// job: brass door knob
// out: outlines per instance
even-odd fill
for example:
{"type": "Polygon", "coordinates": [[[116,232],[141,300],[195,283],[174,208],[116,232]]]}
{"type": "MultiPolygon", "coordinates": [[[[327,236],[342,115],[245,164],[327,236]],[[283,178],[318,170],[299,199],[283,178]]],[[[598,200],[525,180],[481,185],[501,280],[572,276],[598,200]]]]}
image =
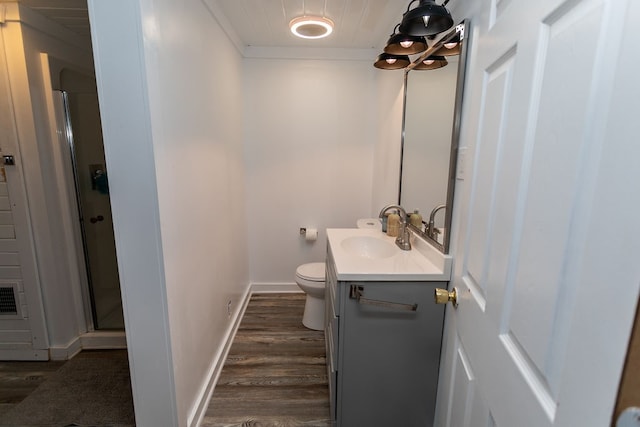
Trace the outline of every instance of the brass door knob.
{"type": "Polygon", "coordinates": [[[446,289],[436,288],[434,295],[436,304],[445,304],[451,302],[457,308],[457,290],[455,287],[451,292],[446,289]]]}

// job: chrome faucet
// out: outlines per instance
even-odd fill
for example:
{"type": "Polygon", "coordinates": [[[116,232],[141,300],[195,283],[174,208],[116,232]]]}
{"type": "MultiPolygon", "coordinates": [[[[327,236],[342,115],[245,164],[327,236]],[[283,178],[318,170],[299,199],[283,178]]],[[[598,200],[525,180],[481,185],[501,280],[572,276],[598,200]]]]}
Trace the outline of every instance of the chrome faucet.
{"type": "Polygon", "coordinates": [[[398,247],[403,250],[411,250],[410,235],[409,230],[407,226],[407,215],[405,210],[401,206],[392,204],[386,206],[380,211],[379,218],[382,219],[384,215],[387,211],[391,209],[395,209],[399,211],[400,215],[400,230],[395,242],[398,247]]]}
{"type": "Polygon", "coordinates": [[[446,208],[446,205],[440,205],[438,206],[437,206],[432,210],[430,214],[426,232],[427,232],[427,236],[431,238],[432,239],[437,241],[437,236],[440,232],[435,226],[435,216],[438,211],[446,208]]]}

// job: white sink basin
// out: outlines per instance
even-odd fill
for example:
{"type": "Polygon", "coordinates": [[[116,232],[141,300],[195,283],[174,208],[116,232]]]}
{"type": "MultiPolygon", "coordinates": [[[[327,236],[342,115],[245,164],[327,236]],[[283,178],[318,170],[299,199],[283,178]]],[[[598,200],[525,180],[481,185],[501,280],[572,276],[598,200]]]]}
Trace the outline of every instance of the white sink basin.
{"type": "Polygon", "coordinates": [[[368,236],[352,236],[341,241],[341,245],[344,250],[353,255],[371,259],[381,259],[388,258],[396,254],[397,250],[394,244],[376,237],[368,236]]]}
{"type": "Polygon", "coordinates": [[[327,237],[330,254],[335,262],[337,280],[376,281],[446,281],[450,280],[451,264],[451,259],[450,255],[444,255],[433,246],[416,236],[412,236],[412,249],[407,251],[399,249],[394,242],[395,238],[388,236],[377,229],[327,229],[327,237]]]}

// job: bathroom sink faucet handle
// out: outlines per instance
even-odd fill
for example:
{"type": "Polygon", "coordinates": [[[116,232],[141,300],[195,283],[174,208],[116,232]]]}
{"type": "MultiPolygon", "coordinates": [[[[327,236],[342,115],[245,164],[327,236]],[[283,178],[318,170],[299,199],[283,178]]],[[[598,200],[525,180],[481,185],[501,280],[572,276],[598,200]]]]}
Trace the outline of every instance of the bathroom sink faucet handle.
{"type": "Polygon", "coordinates": [[[434,208],[431,212],[429,217],[429,221],[427,227],[427,236],[435,240],[437,240],[437,236],[440,232],[435,226],[435,216],[438,211],[446,208],[446,205],[439,205],[434,208]]]}
{"type": "Polygon", "coordinates": [[[398,236],[395,242],[398,247],[403,250],[411,250],[410,236],[410,232],[408,227],[406,221],[401,222],[401,228],[398,236]]]}
{"type": "Polygon", "coordinates": [[[402,223],[406,223],[407,219],[407,215],[405,210],[401,206],[393,204],[391,204],[384,207],[383,207],[379,214],[379,218],[383,218],[385,213],[390,210],[392,209],[396,209],[400,215],[400,222],[402,223]]]}
{"type": "Polygon", "coordinates": [[[398,205],[391,204],[383,207],[379,214],[379,217],[382,218],[387,211],[391,209],[395,209],[399,212],[400,216],[400,230],[395,242],[398,247],[403,250],[411,250],[410,238],[410,234],[409,230],[407,226],[407,215],[405,209],[398,205]]]}

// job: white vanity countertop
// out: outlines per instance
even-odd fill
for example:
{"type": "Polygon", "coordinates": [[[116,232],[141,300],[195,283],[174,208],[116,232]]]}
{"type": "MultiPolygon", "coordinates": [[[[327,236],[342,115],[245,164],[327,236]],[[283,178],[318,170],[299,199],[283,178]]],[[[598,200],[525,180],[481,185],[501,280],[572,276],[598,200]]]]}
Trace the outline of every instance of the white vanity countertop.
{"type": "Polygon", "coordinates": [[[395,244],[395,239],[376,229],[327,229],[328,242],[336,265],[337,279],[342,280],[383,281],[449,281],[451,272],[451,257],[442,253],[421,239],[412,234],[412,248],[409,252],[401,250],[395,244]],[[393,255],[382,258],[373,258],[352,253],[341,243],[346,239],[357,236],[364,237],[373,237],[390,243],[396,250],[393,255]]]}

